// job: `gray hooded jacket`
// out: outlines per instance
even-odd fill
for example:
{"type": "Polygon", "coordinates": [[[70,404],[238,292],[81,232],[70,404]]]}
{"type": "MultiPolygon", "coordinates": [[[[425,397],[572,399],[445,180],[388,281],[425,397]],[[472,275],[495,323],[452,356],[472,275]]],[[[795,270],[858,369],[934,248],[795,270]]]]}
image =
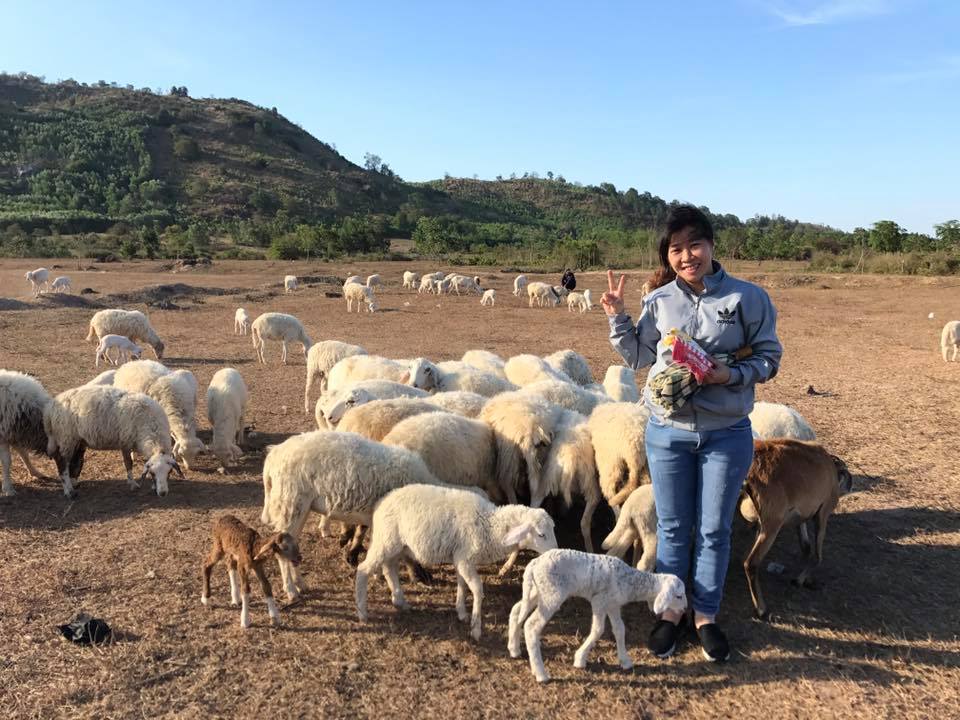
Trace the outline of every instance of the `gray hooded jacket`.
{"type": "Polygon", "coordinates": [[[662,424],[693,431],[707,431],[729,427],[749,414],[754,404],[754,384],[767,381],[777,374],[783,349],[776,335],[776,312],[767,293],[757,285],[729,276],[716,261],[713,274],[704,276],[705,291],[699,295],[679,278],[645,296],[638,324],[634,326],[630,316],[623,312],[610,318],[610,343],[632,369],[652,364],[648,379],[671,364],[671,349],[662,340],[673,327],[685,331],[709,354],[731,354],[745,346],[752,346],[753,355],[730,366],[731,377],[725,385],[707,385],[698,390],[683,407],[669,417],[651,401],[648,387],[643,390],[645,404],[662,424]]]}

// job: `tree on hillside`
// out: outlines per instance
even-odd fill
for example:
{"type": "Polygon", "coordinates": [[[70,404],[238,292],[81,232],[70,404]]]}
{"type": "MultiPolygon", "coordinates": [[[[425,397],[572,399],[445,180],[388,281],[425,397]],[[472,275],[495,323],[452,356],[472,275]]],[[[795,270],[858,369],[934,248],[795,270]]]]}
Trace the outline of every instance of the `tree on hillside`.
{"type": "Polygon", "coordinates": [[[375,154],[367,152],[364,156],[364,168],[370,171],[378,172],[382,163],[381,157],[375,154]]]}
{"type": "Polygon", "coordinates": [[[899,252],[902,246],[904,231],[896,222],[888,220],[882,220],[875,223],[869,233],[869,244],[875,250],[881,252],[899,252]]]}
{"type": "Polygon", "coordinates": [[[181,97],[185,98],[189,97],[188,90],[186,86],[172,86],[169,92],[171,96],[181,97]]]}

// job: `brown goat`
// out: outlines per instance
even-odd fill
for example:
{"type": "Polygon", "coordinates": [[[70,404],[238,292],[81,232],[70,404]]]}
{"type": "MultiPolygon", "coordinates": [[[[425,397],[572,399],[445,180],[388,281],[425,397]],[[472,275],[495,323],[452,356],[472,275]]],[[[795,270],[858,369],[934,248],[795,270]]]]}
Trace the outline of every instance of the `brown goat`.
{"type": "Polygon", "coordinates": [[[768,611],[760,586],[759,567],[783,526],[796,525],[805,566],[794,582],[800,586],[813,587],[812,571],[822,560],[822,551],[828,518],[836,506],[840,496],[852,489],[852,477],[844,462],[816,443],[785,439],[768,440],[757,440],[754,444],[754,459],[746,480],[744,489],[754,507],[744,499],[741,504],[741,511],[749,522],[760,522],[756,539],[744,562],[744,567],[756,614],[762,619],[767,617],[768,611]]]}
{"type": "Polygon", "coordinates": [[[287,533],[278,533],[263,539],[259,534],[232,515],[222,515],[215,520],[212,534],[213,544],[202,571],[203,586],[201,600],[202,604],[207,605],[210,592],[210,577],[214,566],[226,556],[228,560],[228,571],[231,587],[231,605],[242,604],[240,624],[243,629],[250,627],[249,610],[249,573],[254,571],[259,581],[266,600],[269,614],[274,625],[280,625],[279,611],[273,597],[272,588],[264,572],[263,565],[270,556],[277,555],[298,566],[301,561],[301,555],[295,539],[287,533]]]}

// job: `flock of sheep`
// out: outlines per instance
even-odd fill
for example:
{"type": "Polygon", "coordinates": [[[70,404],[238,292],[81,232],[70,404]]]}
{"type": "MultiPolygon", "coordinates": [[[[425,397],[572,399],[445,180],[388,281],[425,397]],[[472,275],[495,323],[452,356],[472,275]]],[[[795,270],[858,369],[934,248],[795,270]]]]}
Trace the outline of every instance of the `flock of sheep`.
{"type": "MultiPolygon", "coordinates": [[[[478,566],[501,562],[506,573],[524,549],[540,554],[525,568],[522,598],[511,611],[508,650],[518,658],[522,626],[532,671],[539,681],[548,679],[538,648],[544,625],[569,596],[587,597],[593,605],[593,628],[574,659],[581,669],[609,618],[623,667],[630,667],[619,608],[626,602],[646,600],[656,612],[687,605],[682,583],[674,576],[653,574],[656,546],[656,512],[645,466],[644,435],[648,415],[631,370],[612,365],[597,384],[584,357],[568,348],[543,357],[526,353],[505,359],[483,349],[468,350],[459,360],[397,359],[369,354],[364,348],[335,340],[313,342],[298,318],[273,311],[253,319],[241,307],[235,314],[234,334],[251,335],[258,362],[265,363],[265,341],[281,341],[285,363],[288,343],[300,343],[306,356],[304,413],[313,407],[317,430],[298,434],[269,449],[264,460],[262,523],[273,530],[265,537],[231,517],[216,523],[212,551],[204,566],[202,602],[207,603],[212,565],[227,556],[233,604],[241,604],[241,626],[249,627],[249,572],[259,577],[273,622],[280,617],[262,567],[267,558],[276,557],[286,594],[292,602],[304,592],[299,546],[309,515],[318,513],[323,537],[339,521],[349,563],[356,565],[369,529],[367,555],[357,568],[355,589],[357,617],[365,621],[368,577],[382,572],[396,608],[407,607],[398,574],[401,563],[417,578],[424,578],[424,565],[451,564],[457,571],[456,613],[480,638],[483,591],[478,566]],[[557,549],[553,518],[541,507],[548,496],[585,503],[580,529],[586,552],[557,549]],[[595,555],[591,535],[593,514],[604,503],[618,516],[615,527],[602,544],[608,555],[595,555]],[[632,550],[636,569],[619,560],[632,550]],[[466,609],[466,590],[474,598],[471,612],[466,609]]],[[[120,450],[131,488],[149,479],[160,497],[168,494],[170,472],[182,474],[201,453],[210,452],[227,468],[242,458],[248,390],[241,374],[231,367],[218,370],[207,389],[207,415],[214,434],[209,448],[197,438],[196,379],[188,370],[172,370],[161,364],[165,347],[143,312],[114,309],[95,313],[86,340],[117,336],[152,347],[157,360],[133,360],[101,374],[86,384],[51,397],[36,379],[15,371],[0,370],[0,459],[3,465],[2,495],[13,495],[10,449],[18,453],[34,476],[29,452],[54,458],[67,497],[73,495],[86,450],[120,450]],[[145,461],[135,480],[133,450],[145,461]]],[[[758,538],[744,564],[757,614],[766,615],[757,569],[782,525],[799,521],[801,548],[809,562],[798,579],[805,583],[822,553],[826,522],[840,495],[850,489],[850,475],[843,463],[814,442],[816,435],[795,409],[759,402],[750,417],[757,437],[757,462],[749,475],[740,508],[744,518],[759,525],[758,538]]],[[[422,292],[483,292],[477,278],[439,272],[421,277],[404,272],[403,286],[422,292]]],[[[517,277],[516,295],[526,290],[530,303],[559,304],[560,289],[517,277]]],[[[353,277],[344,286],[372,310],[377,306],[372,289],[383,282],[376,274],[362,283],[353,277]]],[[[588,290],[571,302],[570,309],[592,306],[588,290]]]]}

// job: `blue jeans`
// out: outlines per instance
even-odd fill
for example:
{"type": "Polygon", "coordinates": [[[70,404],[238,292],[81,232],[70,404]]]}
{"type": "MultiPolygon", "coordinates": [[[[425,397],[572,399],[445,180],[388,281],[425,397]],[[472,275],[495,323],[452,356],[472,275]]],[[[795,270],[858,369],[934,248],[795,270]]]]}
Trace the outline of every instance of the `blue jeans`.
{"type": "Polygon", "coordinates": [[[646,426],[645,443],[658,518],[657,572],[675,574],[688,584],[688,596],[695,612],[713,617],[718,612],[729,561],[731,526],[740,490],[753,458],[753,438],[748,417],[727,428],[711,431],[693,432],[662,425],[652,418],[646,426]],[[691,542],[693,546],[693,592],[689,594],[688,578],[691,568],[691,542]]]}

